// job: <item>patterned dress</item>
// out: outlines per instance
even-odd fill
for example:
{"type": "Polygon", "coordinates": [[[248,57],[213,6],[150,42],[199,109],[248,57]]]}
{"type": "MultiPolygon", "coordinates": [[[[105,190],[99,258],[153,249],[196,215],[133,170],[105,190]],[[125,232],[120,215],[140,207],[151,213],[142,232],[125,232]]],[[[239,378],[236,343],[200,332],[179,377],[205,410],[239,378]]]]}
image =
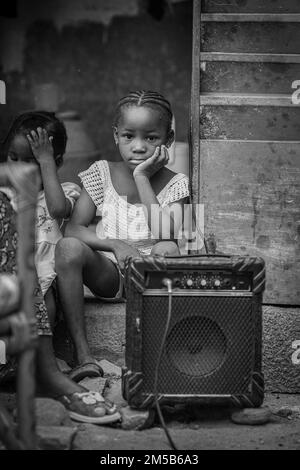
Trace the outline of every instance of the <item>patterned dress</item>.
{"type": "MultiPolygon", "coordinates": [[[[12,207],[8,198],[4,193],[0,192],[0,272],[3,273],[16,274],[17,272],[16,256],[17,242],[16,215],[12,207]]],[[[38,335],[52,335],[49,319],[40,286],[38,284],[35,290],[35,309],[38,335]]],[[[4,365],[0,365],[0,383],[10,378],[15,370],[16,365],[15,358],[9,358],[8,362],[4,365]]]]}
{"type": "MultiPolygon", "coordinates": [[[[17,242],[16,219],[16,215],[12,208],[8,198],[4,194],[0,192],[0,272],[17,274],[16,257],[17,242]]],[[[41,291],[40,287],[38,284],[35,290],[35,310],[36,312],[38,335],[52,335],[46,308],[41,291]]]]}

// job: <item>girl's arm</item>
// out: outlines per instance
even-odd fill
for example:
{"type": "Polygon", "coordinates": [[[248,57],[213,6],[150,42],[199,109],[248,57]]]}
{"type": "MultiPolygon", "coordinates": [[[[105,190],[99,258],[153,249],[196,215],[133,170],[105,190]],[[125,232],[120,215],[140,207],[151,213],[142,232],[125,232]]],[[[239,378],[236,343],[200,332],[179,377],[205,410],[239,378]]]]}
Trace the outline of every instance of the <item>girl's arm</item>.
{"type": "Polygon", "coordinates": [[[50,139],[46,130],[38,127],[36,132],[32,131],[27,137],[34,155],[40,167],[47,208],[51,217],[55,219],[63,219],[68,218],[71,212],[71,203],[65,196],[64,192],[58,178],[56,165],[54,160],[53,147],[50,139]]]}
{"type": "Polygon", "coordinates": [[[94,203],[84,187],[83,187],[82,191],[73,211],[70,221],[67,223],[65,231],[65,236],[78,238],[92,248],[92,249],[97,250],[106,249],[110,251],[109,244],[109,240],[105,240],[105,244],[101,239],[97,237],[96,232],[92,231],[88,227],[93,220],[96,214],[96,207],[94,203]]]}
{"type": "Polygon", "coordinates": [[[70,220],[66,227],[65,236],[78,238],[94,250],[112,251],[116,256],[122,269],[124,265],[124,261],[127,256],[137,256],[139,255],[138,251],[131,247],[125,242],[121,240],[103,238],[99,238],[96,233],[88,228],[95,216],[96,212],[96,207],[94,203],[85,188],[83,188],[79,198],[77,201],[70,220]]]}
{"type": "Polygon", "coordinates": [[[187,198],[179,200],[174,203],[162,208],[152,188],[150,181],[151,176],[168,163],[169,156],[165,146],[157,147],[157,148],[152,157],[142,163],[136,167],[133,173],[135,181],[148,223],[149,228],[156,240],[169,239],[176,239],[182,226],[183,216],[183,209],[184,205],[187,201],[187,198]]]}

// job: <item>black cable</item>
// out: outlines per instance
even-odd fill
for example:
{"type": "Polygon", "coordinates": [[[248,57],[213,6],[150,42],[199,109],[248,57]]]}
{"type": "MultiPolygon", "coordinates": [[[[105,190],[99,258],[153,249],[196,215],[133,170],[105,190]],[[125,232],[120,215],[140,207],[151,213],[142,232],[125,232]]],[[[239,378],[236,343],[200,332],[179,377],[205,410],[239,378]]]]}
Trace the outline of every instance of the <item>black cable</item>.
{"type": "Polygon", "coordinates": [[[168,313],[167,320],[160,349],[158,358],[155,369],[154,384],[154,398],[157,411],[160,421],[169,442],[172,449],[174,450],[178,450],[173,440],[165,423],[161,410],[158,399],[158,382],[159,370],[161,363],[162,356],[164,349],[169,328],[171,318],[172,308],[172,281],[166,277],[162,282],[162,283],[167,286],[168,292],[168,313]]]}

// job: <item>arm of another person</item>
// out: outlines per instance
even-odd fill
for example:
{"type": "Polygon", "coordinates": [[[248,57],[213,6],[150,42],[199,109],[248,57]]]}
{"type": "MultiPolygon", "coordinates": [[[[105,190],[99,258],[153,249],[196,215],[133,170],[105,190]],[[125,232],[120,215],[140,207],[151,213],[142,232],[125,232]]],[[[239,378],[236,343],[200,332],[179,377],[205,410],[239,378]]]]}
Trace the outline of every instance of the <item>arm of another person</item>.
{"type": "Polygon", "coordinates": [[[40,167],[41,174],[47,207],[50,215],[53,219],[65,219],[69,217],[72,209],[71,202],[66,198],[63,190],[58,178],[57,171],[57,167],[54,158],[53,146],[46,130],[38,126],[37,131],[31,131],[31,134],[27,135],[27,138],[30,144],[34,156],[40,167]]]}

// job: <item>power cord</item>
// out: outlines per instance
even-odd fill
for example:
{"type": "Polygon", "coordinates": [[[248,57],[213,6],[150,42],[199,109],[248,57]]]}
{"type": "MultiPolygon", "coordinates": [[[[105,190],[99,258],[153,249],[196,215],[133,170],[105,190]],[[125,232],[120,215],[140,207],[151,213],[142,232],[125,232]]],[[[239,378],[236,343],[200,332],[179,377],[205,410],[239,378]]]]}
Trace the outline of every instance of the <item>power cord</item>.
{"type": "Polygon", "coordinates": [[[170,445],[173,450],[178,450],[173,440],[165,423],[161,410],[158,398],[158,383],[159,371],[161,363],[162,356],[164,349],[169,328],[171,318],[172,308],[172,281],[168,278],[164,278],[162,282],[167,288],[168,292],[168,313],[167,320],[165,328],[157,361],[155,369],[154,384],[154,396],[155,404],[160,421],[168,440],[170,445]]]}

